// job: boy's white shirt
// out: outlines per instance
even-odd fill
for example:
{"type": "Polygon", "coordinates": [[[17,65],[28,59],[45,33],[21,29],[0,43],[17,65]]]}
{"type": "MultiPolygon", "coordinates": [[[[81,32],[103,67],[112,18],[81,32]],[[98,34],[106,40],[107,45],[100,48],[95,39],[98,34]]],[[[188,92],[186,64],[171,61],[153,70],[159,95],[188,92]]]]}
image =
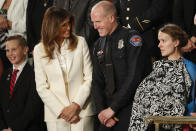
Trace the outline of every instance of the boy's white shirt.
{"type": "Polygon", "coordinates": [[[14,69],[18,69],[19,71],[17,74],[17,76],[15,82],[15,84],[20,75],[23,69],[27,62],[27,59],[25,59],[25,60],[22,64],[17,67],[17,68],[13,65],[13,72],[14,70],[14,69]]]}

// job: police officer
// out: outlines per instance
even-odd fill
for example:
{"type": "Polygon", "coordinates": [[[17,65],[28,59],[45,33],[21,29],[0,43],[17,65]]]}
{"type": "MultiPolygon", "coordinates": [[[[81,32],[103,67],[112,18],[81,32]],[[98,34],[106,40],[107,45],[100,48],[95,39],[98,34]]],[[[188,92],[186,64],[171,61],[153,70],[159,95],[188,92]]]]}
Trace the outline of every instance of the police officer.
{"type": "Polygon", "coordinates": [[[117,9],[117,10],[119,17],[120,24],[126,27],[133,29],[140,32],[144,41],[144,45],[143,43],[144,48],[143,52],[146,53],[147,58],[145,59],[146,69],[149,68],[149,72],[148,70],[147,73],[151,72],[151,62],[150,58],[153,57],[157,59],[159,59],[161,55],[158,46],[157,31],[161,26],[162,24],[166,23],[171,22],[172,18],[172,0],[114,0],[114,3],[117,9]]]}
{"type": "Polygon", "coordinates": [[[98,123],[96,123],[96,130],[101,131],[124,131],[128,130],[129,119],[130,117],[132,100],[134,96],[137,86],[141,80],[143,76],[142,72],[144,67],[142,63],[143,59],[142,48],[143,43],[140,35],[136,31],[125,28],[119,26],[116,19],[116,10],[114,6],[111,2],[105,1],[101,1],[95,5],[92,9],[91,14],[91,19],[94,24],[94,28],[98,30],[100,37],[97,41],[94,48],[93,55],[93,64],[94,68],[93,71],[92,94],[95,103],[96,109],[98,116],[98,123]]]}

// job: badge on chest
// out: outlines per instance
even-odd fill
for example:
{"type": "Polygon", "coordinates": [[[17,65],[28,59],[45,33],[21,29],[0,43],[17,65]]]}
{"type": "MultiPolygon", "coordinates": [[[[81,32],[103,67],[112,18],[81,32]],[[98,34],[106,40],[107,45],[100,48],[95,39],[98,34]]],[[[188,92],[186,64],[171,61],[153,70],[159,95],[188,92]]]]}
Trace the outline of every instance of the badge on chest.
{"type": "Polygon", "coordinates": [[[124,46],[124,40],[122,39],[121,38],[118,42],[118,49],[122,49],[124,46]]]}

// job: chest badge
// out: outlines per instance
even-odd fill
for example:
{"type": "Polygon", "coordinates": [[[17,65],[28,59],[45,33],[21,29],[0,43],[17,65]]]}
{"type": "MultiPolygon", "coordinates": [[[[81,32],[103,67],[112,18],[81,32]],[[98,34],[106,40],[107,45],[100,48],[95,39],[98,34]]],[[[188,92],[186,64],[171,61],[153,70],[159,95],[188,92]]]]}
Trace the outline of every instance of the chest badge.
{"type": "Polygon", "coordinates": [[[122,49],[124,46],[124,40],[122,39],[118,41],[118,49],[122,49]]]}
{"type": "Polygon", "coordinates": [[[103,50],[101,50],[97,52],[97,56],[99,56],[103,54],[103,50]]]}

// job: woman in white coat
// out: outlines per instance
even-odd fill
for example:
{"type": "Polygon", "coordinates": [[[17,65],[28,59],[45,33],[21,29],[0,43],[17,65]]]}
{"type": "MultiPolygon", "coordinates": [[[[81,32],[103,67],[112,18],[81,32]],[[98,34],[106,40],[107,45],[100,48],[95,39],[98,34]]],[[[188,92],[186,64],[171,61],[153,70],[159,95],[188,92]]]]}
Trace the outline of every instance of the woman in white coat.
{"type": "Polygon", "coordinates": [[[84,38],[74,34],[74,18],[69,12],[62,8],[52,7],[48,8],[44,16],[42,27],[41,36],[42,38],[40,43],[34,47],[34,57],[35,75],[37,90],[40,96],[44,103],[45,107],[45,120],[47,125],[48,131],[93,131],[93,119],[94,113],[92,105],[90,98],[91,85],[92,77],[92,67],[88,47],[84,38]]]}

